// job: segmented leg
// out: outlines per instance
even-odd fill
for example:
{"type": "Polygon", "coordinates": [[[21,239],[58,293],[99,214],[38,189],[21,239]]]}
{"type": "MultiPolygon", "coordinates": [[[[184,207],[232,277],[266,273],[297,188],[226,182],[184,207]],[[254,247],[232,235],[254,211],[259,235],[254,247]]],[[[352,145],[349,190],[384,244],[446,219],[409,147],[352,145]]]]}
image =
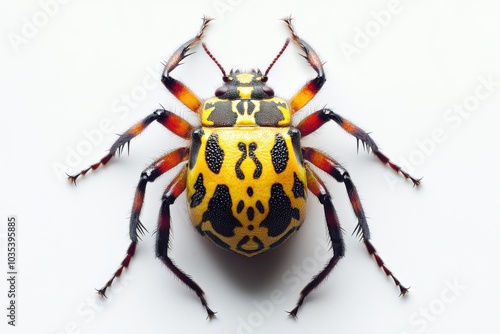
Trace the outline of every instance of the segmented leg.
{"type": "Polygon", "coordinates": [[[297,315],[298,310],[303,303],[304,299],[325,279],[338,262],[345,254],[345,248],[340,225],[338,218],[329,193],[321,179],[310,169],[308,164],[306,164],[307,180],[308,189],[317,197],[324,208],[325,217],[333,252],[333,256],[325,267],[305,286],[301,292],[295,308],[288,313],[295,318],[297,315]]]}
{"type": "Polygon", "coordinates": [[[114,280],[119,277],[124,269],[128,267],[129,263],[135,252],[136,246],[140,238],[138,234],[143,234],[146,229],[140,221],[140,215],[142,208],[147,183],[155,181],[160,176],[183,161],[187,160],[189,149],[187,148],[180,148],[167,154],[156,161],[144,170],[141,174],[140,180],[135,194],[134,203],[132,209],[129,227],[129,232],[131,243],[127,251],[127,254],[120,266],[107,283],[101,289],[97,290],[100,295],[105,297],[105,292],[112,284],[114,280]]]}
{"type": "Polygon", "coordinates": [[[128,247],[126,256],[124,259],[121,263],[119,267],[105,285],[100,289],[96,289],[97,293],[102,297],[106,297],[106,290],[111,286],[113,282],[116,278],[120,277],[124,269],[128,268],[129,265],[131,260],[135,253],[137,243],[136,241],[132,241],[128,247]]]}
{"type": "Polygon", "coordinates": [[[292,114],[304,107],[317,93],[322,87],[326,80],[326,79],[321,60],[313,48],[296,34],[292,25],[292,17],[283,19],[289,28],[293,41],[299,46],[304,53],[303,56],[317,73],[317,77],[308,82],[291,98],[290,103],[292,114]]]}
{"type": "Polygon", "coordinates": [[[140,180],[137,187],[134,199],[134,202],[131,214],[129,232],[131,240],[137,242],[139,237],[137,233],[143,234],[144,227],[139,219],[143,204],[147,183],[154,182],[157,178],[183,161],[188,160],[189,150],[188,146],[187,147],[179,148],[167,154],[154,162],[141,173],[140,180]]]}
{"type": "Polygon", "coordinates": [[[169,91],[179,100],[191,110],[198,113],[201,111],[202,103],[200,99],[188,88],[184,84],[170,76],[170,72],[174,70],[177,66],[181,64],[181,61],[193,53],[194,52],[188,53],[193,47],[201,41],[205,30],[208,24],[212,20],[211,18],[203,17],[203,22],[199,33],[193,38],[189,40],[179,47],[165,64],[164,72],[162,78],[162,82],[169,91]]]}
{"type": "Polygon", "coordinates": [[[334,121],[339,125],[347,132],[352,135],[357,139],[358,147],[359,150],[359,143],[361,140],[362,145],[372,150],[372,151],[382,163],[387,165],[393,169],[397,173],[401,173],[406,179],[410,179],[413,183],[414,186],[418,186],[421,180],[413,177],[403,170],[399,166],[395,164],[385,155],[381,153],[377,145],[369,135],[363,130],[346,119],[337,114],[330,109],[325,108],[320,110],[319,110],[303,119],[296,127],[301,133],[302,137],[304,137],[320,128],[324,124],[329,121],[334,121]]]}
{"type": "Polygon", "coordinates": [[[185,167],[167,187],[162,197],[162,202],[158,221],[156,247],[156,254],[159,259],[185,284],[196,293],[207,312],[209,318],[213,318],[216,314],[209,307],[205,298],[204,293],[200,286],[191,278],[175,265],[170,257],[168,256],[170,237],[171,222],[170,217],[170,205],[172,205],[176,199],[186,188],[187,165],[185,167]]]}
{"type": "Polygon", "coordinates": [[[302,150],[304,159],[311,162],[315,166],[326,172],[334,178],[340,183],[344,183],[353,209],[358,221],[358,223],[354,231],[358,235],[360,235],[367,249],[369,254],[373,256],[376,261],[378,266],[383,269],[386,275],[392,278],[397,287],[400,289],[401,295],[405,295],[408,291],[408,288],[404,287],[400,282],[387,267],[384,262],[378,254],[370,241],[370,233],[367,221],[359,196],[348,172],[337,162],[333,159],[313,148],[305,147],[302,150]]]}
{"type": "Polygon", "coordinates": [[[121,154],[122,151],[125,145],[129,145],[131,140],[142,132],[149,125],[154,121],[158,122],[175,134],[185,139],[189,139],[191,131],[193,130],[193,126],[184,119],[165,109],[158,109],[123,133],[114,143],[109,150],[109,153],[103,157],[100,161],[83,170],[77,174],[73,175],[68,175],[68,180],[76,185],[76,181],[79,177],[84,175],[91,170],[95,170],[102,165],[106,165],[116,153],[121,154]]]}

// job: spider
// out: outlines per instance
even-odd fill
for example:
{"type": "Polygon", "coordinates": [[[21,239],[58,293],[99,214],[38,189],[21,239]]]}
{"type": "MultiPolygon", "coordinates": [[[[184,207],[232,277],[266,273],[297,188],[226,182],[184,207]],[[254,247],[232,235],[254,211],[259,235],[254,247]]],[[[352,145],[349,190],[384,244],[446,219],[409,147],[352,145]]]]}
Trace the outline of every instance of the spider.
{"type": "Polygon", "coordinates": [[[106,291],[128,266],[135,252],[140,236],[147,230],[139,220],[147,184],[179,164],[184,165],[164,191],[156,230],[156,255],[181,281],[196,293],[211,319],[215,314],[208,305],[204,292],[199,285],[173,262],[168,253],[171,228],[170,207],[181,194],[186,191],[190,219],[198,232],[221,248],[249,257],[265,252],[280,245],[300,228],[305,219],[308,190],[318,198],[323,207],[333,255],[326,265],[303,289],[295,306],[289,313],[294,318],[305,298],[323,281],[344,255],[345,249],[341,228],[329,191],[311,166],[319,168],[345,186],[358,223],[355,230],[378,265],[393,280],[403,296],[408,291],[387,267],[371,243],[368,223],[356,189],[348,172],[334,159],[314,148],[301,146],[301,140],[331,120],[357,139],[383,163],[418,186],[421,182],[403,170],[382,153],[369,135],[360,128],[328,108],[323,108],[307,116],[295,126],[291,125],[293,115],[304,107],[322,87],[326,80],[322,62],[311,46],[297,35],[293,27],[291,18],[284,19],[291,35],[263,74],[260,70],[226,72],[204,43],[203,48],[222,73],[223,84],[215,91],[214,97],[203,100],[170,74],[201,40],[211,19],[204,16],[202,25],[197,35],[180,46],[165,64],[162,82],[169,91],[189,109],[200,116],[201,126],[196,127],[172,112],[163,108],[157,110],[119,136],[106,155],[98,162],[77,174],[67,177],[73,183],[88,172],[108,163],[113,157],[120,154],[126,144],[156,121],[178,136],[189,141],[189,146],[178,148],[160,157],[141,173],[132,208],[129,231],[131,242],[125,257],[114,274],[98,292],[103,297],[106,291]],[[278,97],[267,83],[270,70],[289,45],[290,39],[296,44],[317,75],[288,100],[278,97]]]}

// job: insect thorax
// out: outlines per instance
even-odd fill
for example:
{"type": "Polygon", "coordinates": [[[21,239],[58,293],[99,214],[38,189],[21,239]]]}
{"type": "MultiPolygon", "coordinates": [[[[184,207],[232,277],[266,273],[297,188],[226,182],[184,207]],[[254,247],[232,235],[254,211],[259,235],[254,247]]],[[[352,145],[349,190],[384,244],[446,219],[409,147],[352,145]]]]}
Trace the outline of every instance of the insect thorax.
{"type": "Polygon", "coordinates": [[[209,99],[205,102],[201,117],[202,126],[228,127],[237,126],[263,126],[282,127],[290,125],[291,119],[290,109],[287,102],[282,98],[274,96],[274,91],[266,83],[267,79],[263,77],[260,71],[253,71],[249,73],[243,73],[231,71],[230,75],[224,78],[225,83],[215,91],[215,97],[209,99]]]}
{"type": "Polygon", "coordinates": [[[265,126],[282,127],[290,125],[291,114],[287,103],[284,99],[277,97],[262,99],[255,99],[247,98],[237,99],[222,99],[214,96],[206,101],[203,108],[201,120],[203,126],[227,127],[236,126],[265,126]]]}

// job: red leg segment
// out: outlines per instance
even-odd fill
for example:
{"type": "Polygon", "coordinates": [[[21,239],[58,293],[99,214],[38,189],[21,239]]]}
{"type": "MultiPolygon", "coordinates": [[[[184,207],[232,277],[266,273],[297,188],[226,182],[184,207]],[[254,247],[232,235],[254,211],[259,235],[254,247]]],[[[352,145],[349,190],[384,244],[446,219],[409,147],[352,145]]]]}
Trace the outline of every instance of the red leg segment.
{"type": "Polygon", "coordinates": [[[97,291],[101,296],[105,296],[105,292],[112,284],[115,278],[119,277],[124,269],[128,267],[129,263],[135,252],[136,246],[139,240],[139,234],[143,234],[146,229],[140,221],[140,217],[147,183],[155,181],[160,176],[183,161],[187,160],[189,149],[187,148],[180,148],[167,154],[153,163],[141,173],[140,181],[137,187],[130,219],[129,232],[130,238],[132,241],[127,251],[127,254],[125,258],[118,269],[103,287],[97,291]]]}
{"type": "Polygon", "coordinates": [[[301,133],[302,137],[304,137],[320,128],[324,124],[329,121],[334,121],[339,125],[347,132],[352,135],[357,139],[359,148],[359,141],[366,147],[372,150],[373,152],[382,163],[386,164],[396,172],[402,174],[406,179],[410,179],[413,183],[414,186],[418,186],[421,180],[413,177],[403,170],[399,166],[395,164],[385,155],[381,153],[377,145],[369,135],[363,130],[349,121],[334,112],[330,109],[326,108],[319,110],[303,119],[296,127],[301,133]]]}
{"type": "Polygon", "coordinates": [[[190,139],[190,134],[193,129],[192,125],[182,118],[167,110],[163,109],[158,109],[150,115],[130,128],[119,137],[111,147],[108,154],[102,158],[99,162],[93,164],[89,167],[74,175],[68,175],[68,180],[76,185],[76,181],[79,177],[84,175],[91,170],[95,170],[102,165],[106,165],[116,153],[121,154],[122,151],[125,145],[129,145],[130,141],[135,137],[144,131],[144,129],[154,121],[158,122],[175,134],[185,139],[190,139]]]}
{"type": "Polygon", "coordinates": [[[317,73],[317,77],[306,83],[290,100],[290,105],[293,113],[294,113],[302,108],[312,99],[325,83],[326,79],[321,60],[317,54],[309,44],[299,37],[295,32],[292,25],[292,18],[291,17],[283,19],[289,28],[293,41],[299,46],[304,53],[303,56],[317,73]]]}
{"type": "Polygon", "coordinates": [[[204,16],[202,26],[198,34],[193,38],[189,40],[179,47],[166,63],[162,78],[162,82],[169,91],[179,100],[191,110],[198,113],[201,111],[202,103],[200,99],[188,88],[184,84],[170,76],[170,72],[174,70],[180,64],[183,59],[192,54],[188,52],[197,44],[201,41],[205,30],[208,24],[212,19],[205,17],[204,16]]]}
{"type": "Polygon", "coordinates": [[[186,188],[186,184],[187,166],[185,166],[181,172],[177,176],[169,185],[164,192],[158,221],[156,248],[156,255],[181,281],[196,293],[207,312],[208,318],[212,318],[215,316],[215,312],[210,309],[206,300],[204,292],[198,284],[178,267],[174,264],[172,260],[168,255],[170,239],[171,222],[170,217],[170,206],[174,203],[176,199],[186,188]]]}
{"type": "Polygon", "coordinates": [[[347,171],[337,162],[333,159],[313,148],[305,147],[302,150],[304,159],[310,162],[333,177],[339,182],[345,184],[348,195],[355,214],[358,220],[358,223],[354,231],[359,235],[360,235],[370,255],[372,255],[376,261],[379,267],[383,269],[387,276],[391,277],[394,281],[396,285],[400,289],[401,295],[405,295],[408,291],[408,288],[404,287],[400,282],[386,266],[370,241],[370,232],[366,217],[357,191],[347,171]]]}
{"type": "Polygon", "coordinates": [[[134,256],[137,244],[137,242],[136,241],[132,241],[128,247],[126,256],[122,262],[121,263],[119,267],[105,285],[100,289],[96,289],[97,293],[102,297],[106,297],[105,291],[111,286],[113,282],[116,278],[120,277],[124,269],[126,269],[129,265],[132,257],[134,256]]]}
{"type": "Polygon", "coordinates": [[[332,249],[333,251],[333,256],[324,268],[305,286],[301,292],[295,308],[288,313],[295,318],[300,307],[303,303],[304,299],[325,279],[338,262],[345,254],[345,248],[340,224],[329,193],[327,189],[319,177],[309,168],[308,164],[306,164],[307,180],[308,189],[318,198],[323,206],[332,249]]]}

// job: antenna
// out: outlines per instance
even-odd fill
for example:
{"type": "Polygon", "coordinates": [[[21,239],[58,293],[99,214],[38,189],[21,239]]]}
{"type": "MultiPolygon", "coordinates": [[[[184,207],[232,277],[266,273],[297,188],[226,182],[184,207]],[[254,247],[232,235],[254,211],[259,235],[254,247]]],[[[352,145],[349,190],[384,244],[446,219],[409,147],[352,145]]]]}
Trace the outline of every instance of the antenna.
{"type": "Polygon", "coordinates": [[[227,77],[226,73],[224,69],[221,65],[208,49],[205,43],[203,42],[202,44],[203,48],[207,54],[215,63],[221,71],[223,75],[224,79],[225,78],[227,77]]]}
{"type": "Polygon", "coordinates": [[[267,78],[267,76],[270,70],[274,65],[279,58],[283,53],[287,47],[290,41],[290,40],[288,37],[284,45],[278,54],[273,60],[266,70],[264,74],[264,78],[267,78]]]}

